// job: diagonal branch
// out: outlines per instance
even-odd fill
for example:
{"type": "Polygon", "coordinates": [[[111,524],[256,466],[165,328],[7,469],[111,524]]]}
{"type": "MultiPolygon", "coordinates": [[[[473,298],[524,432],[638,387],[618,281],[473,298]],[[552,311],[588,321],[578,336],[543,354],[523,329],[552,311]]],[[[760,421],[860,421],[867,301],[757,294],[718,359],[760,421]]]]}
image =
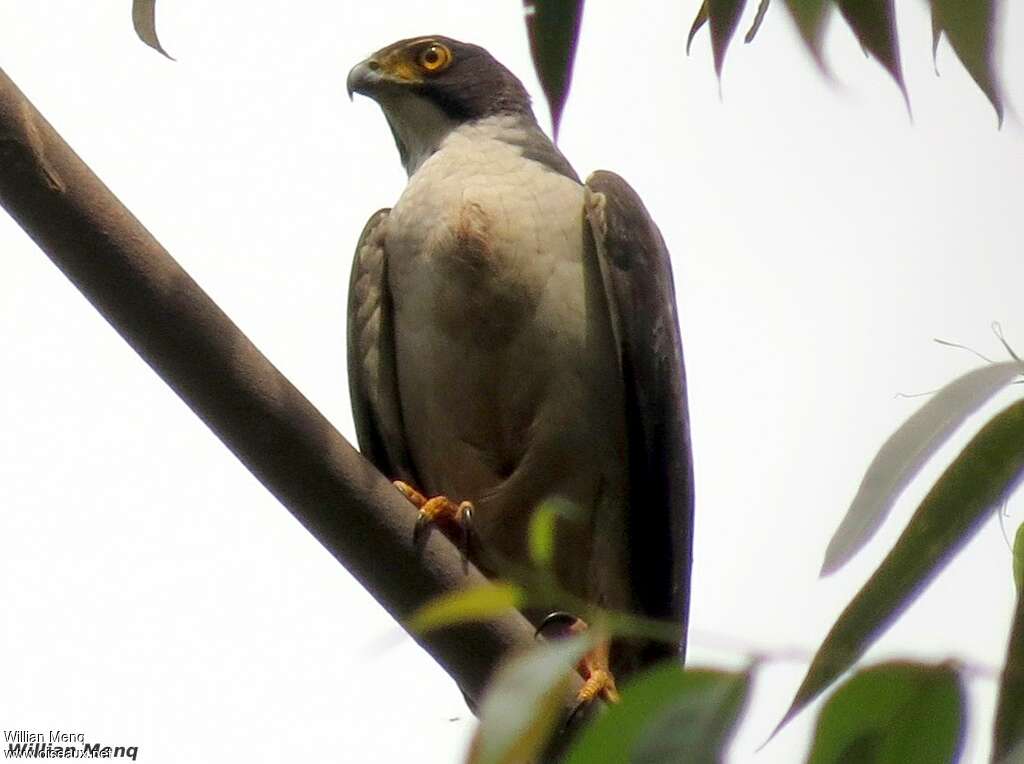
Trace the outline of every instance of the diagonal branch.
{"type": "MultiPolygon", "coordinates": [[[[400,622],[425,602],[447,591],[483,583],[484,579],[441,534],[430,534],[422,546],[412,543],[416,512],[398,493],[271,364],[78,157],[0,69],[0,203],[106,319],[262,483],[373,596],[400,622]]],[[[475,706],[494,666],[509,650],[532,643],[533,629],[522,615],[514,613],[488,623],[463,625],[413,637],[439,662],[475,706]]]]}

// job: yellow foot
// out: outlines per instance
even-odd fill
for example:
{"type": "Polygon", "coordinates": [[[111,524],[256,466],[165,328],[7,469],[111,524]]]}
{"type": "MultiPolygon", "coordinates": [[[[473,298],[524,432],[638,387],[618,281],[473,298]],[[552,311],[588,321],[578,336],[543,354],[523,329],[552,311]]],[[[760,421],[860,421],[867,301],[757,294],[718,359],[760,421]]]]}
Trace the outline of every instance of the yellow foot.
{"type": "MultiPolygon", "coordinates": [[[[614,677],[608,669],[590,668],[589,674],[577,695],[577,701],[581,704],[592,702],[595,698],[600,697],[608,703],[618,703],[620,698],[614,677]]],[[[581,664],[581,674],[584,670],[582,666],[586,659],[581,664]]]]}
{"type": "MultiPolygon", "coordinates": [[[[584,684],[577,694],[577,701],[580,705],[588,703],[599,697],[608,703],[618,703],[620,698],[614,677],[609,667],[609,654],[610,646],[608,641],[602,641],[579,661],[577,669],[584,680],[584,684]]],[[[538,634],[551,638],[566,637],[582,633],[588,629],[586,622],[568,613],[557,612],[548,616],[538,629],[538,634]]]]}
{"type": "Polygon", "coordinates": [[[473,505],[466,500],[458,504],[444,496],[439,496],[428,498],[403,481],[394,481],[395,487],[420,511],[414,531],[414,538],[418,540],[430,525],[439,527],[453,542],[459,545],[465,555],[468,550],[469,533],[471,526],[473,505]]]}
{"type": "Polygon", "coordinates": [[[618,703],[620,698],[614,677],[609,667],[609,645],[608,641],[603,641],[583,657],[577,669],[584,678],[584,684],[577,694],[577,700],[581,703],[588,703],[599,697],[609,703],[618,703]]]}

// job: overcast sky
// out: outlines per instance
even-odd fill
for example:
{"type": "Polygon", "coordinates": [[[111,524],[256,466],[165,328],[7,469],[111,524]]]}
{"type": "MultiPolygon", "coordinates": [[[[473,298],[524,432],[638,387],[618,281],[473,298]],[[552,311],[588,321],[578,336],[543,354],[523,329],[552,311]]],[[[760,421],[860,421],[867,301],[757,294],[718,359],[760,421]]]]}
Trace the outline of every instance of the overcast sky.
{"type": "MultiPolygon", "coordinates": [[[[685,33],[699,2],[659,4],[629,16],[621,4],[589,3],[559,145],[582,176],[601,167],[623,174],[642,195],[672,250],[689,379],[698,497],[690,659],[693,665],[743,665],[749,650],[778,655],[759,673],[752,707],[733,748],[733,762],[796,762],[803,754],[817,705],[755,755],[788,703],[812,652],[840,610],[878,563],[956,444],[914,483],[875,542],[828,581],[816,579],[823,551],[876,448],[922,401],[895,397],[934,389],[980,361],[930,341],[942,337],[1003,358],[988,325],[1000,320],[1009,341],[1024,351],[1024,130],[1012,114],[1000,132],[993,111],[943,43],[934,75],[925,3],[901,4],[899,23],[914,119],[910,122],[900,92],[838,22],[827,37],[835,81],[823,79],[800,48],[781,2],[775,2],[754,45],[733,44],[719,96],[705,32],[685,57],[685,33]]],[[[415,754],[421,764],[457,761],[474,726],[456,687],[132,352],[6,215],[0,215],[0,321],[6,338],[0,416],[0,603],[0,724],[5,729],[71,730],[112,745],[139,745],[139,761],[384,761],[415,754]]],[[[0,2],[0,64],[84,159],[263,351],[352,440],[342,315],[353,246],[368,215],[396,200],[406,181],[390,134],[376,104],[344,96],[346,71],[371,51],[402,37],[439,33],[484,45],[538,95],[518,3],[160,2],[157,23],[173,64],[135,40],[127,0],[0,2]]],[[[958,658],[972,665],[970,762],[988,750],[993,701],[1013,601],[1009,550],[994,520],[867,657],[958,658]]],[[[1010,100],[1024,104],[1024,7],[1006,2],[1002,67],[1010,100]]],[[[1008,532],[1021,521],[1024,498],[1009,501],[1008,532]]],[[[1019,387],[993,402],[990,414],[1019,394],[1019,387]]]]}

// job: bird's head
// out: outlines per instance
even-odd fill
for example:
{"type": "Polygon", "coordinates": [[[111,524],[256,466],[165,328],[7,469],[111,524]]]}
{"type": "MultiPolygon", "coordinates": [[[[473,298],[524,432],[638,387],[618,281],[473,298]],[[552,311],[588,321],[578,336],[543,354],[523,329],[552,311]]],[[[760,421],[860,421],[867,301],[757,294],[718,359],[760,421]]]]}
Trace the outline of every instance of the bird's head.
{"type": "Polygon", "coordinates": [[[384,112],[394,135],[403,163],[411,174],[421,161],[435,149],[449,132],[460,125],[488,117],[506,114],[520,116],[535,123],[528,93],[520,81],[482,47],[441,36],[425,36],[399,41],[378,51],[352,68],[346,81],[350,97],[357,92],[376,100],[384,112]]]}

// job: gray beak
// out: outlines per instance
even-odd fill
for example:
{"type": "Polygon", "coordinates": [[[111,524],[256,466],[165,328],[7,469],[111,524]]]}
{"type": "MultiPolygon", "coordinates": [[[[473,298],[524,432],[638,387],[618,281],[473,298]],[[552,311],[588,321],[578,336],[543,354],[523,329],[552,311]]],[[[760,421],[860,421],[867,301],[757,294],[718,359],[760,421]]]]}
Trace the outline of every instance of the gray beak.
{"type": "Polygon", "coordinates": [[[371,58],[361,62],[351,69],[347,77],[346,86],[350,100],[354,98],[355,93],[371,96],[376,89],[382,83],[383,79],[379,72],[380,67],[379,63],[371,58]]]}

